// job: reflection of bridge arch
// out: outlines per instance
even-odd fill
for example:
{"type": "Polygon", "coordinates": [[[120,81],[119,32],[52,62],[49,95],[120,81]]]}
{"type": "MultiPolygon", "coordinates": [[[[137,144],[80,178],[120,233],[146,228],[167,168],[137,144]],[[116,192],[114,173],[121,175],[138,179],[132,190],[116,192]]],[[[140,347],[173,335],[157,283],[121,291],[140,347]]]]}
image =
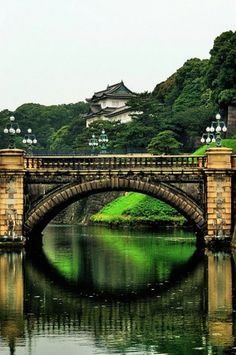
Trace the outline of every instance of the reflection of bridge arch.
{"type": "MultiPolygon", "coordinates": [[[[139,333],[140,353],[144,343],[148,341],[152,345],[158,344],[158,349],[164,353],[168,352],[164,344],[160,344],[160,335],[167,331],[169,336],[175,336],[179,335],[176,324],[188,324],[189,329],[195,329],[195,334],[199,334],[202,327],[200,310],[202,306],[199,294],[204,292],[204,270],[201,256],[192,261],[192,268],[187,262],[178,273],[180,280],[177,276],[175,270],[170,282],[164,284],[158,292],[151,291],[137,297],[133,294],[128,297],[108,299],[104,294],[99,297],[91,293],[82,296],[79,289],[77,293],[56,276],[53,269],[48,269],[39,253],[29,258],[27,254],[24,267],[25,271],[25,288],[32,294],[39,296],[44,300],[46,307],[39,307],[39,298],[34,299],[30,302],[26,302],[25,309],[32,336],[37,332],[37,334],[58,334],[62,329],[64,334],[78,334],[87,339],[90,334],[96,339],[96,346],[99,346],[100,352],[103,347],[111,344],[106,341],[108,332],[112,335],[111,340],[113,349],[120,353],[120,344],[122,339],[123,353],[130,352],[133,341],[139,333]],[[183,312],[182,306],[191,303],[191,312],[183,312]]],[[[111,353],[115,351],[106,349],[103,353],[111,353]]],[[[192,347],[193,338],[191,336],[189,341],[192,347]]],[[[182,344],[178,343],[178,350],[182,344]]],[[[186,339],[183,346],[186,347],[186,339]]],[[[181,348],[181,354],[185,351],[181,348]]]]}
{"type": "MultiPolygon", "coordinates": [[[[27,256],[27,261],[26,265],[30,265],[29,269],[30,273],[33,270],[38,274],[33,278],[34,282],[37,277],[36,287],[39,287],[41,278],[47,277],[47,281],[51,288],[53,286],[61,292],[68,292],[76,298],[79,295],[84,298],[89,298],[89,295],[93,295],[93,299],[96,299],[97,301],[106,299],[110,301],[119,300],[125,301],[142,298],[145,299],[155,296],[157,294],[163,294],[170,293],[176,288],[184,288],[184,284],[190,279],[197,269],[202,269],[203,254],[201,250],[196,249],[190,257],[185,262],[173,267],[168,277],[168,282],[161,282],[158,284],[156,279],[147,279],[148,283],[143,285],[138,288],[135,288],[135,293],[133,288],[120,289],[104,288],[103,284],[100,289],[95,278],[90,274],[91,268],[90,264],[87,265],[87,269],[83,273],[82,277],[77,280],[73,280],[63,275],[55,264],[49,260],[43,249],[35,253],[34,251],[28,251],[27,256]],[[153,286],[155,283],[155,292],[153,286]]],[[[201,287],[203,280],[199,279],[199,287],[201,287]]],[[[84,263],[88,260],[84,259],[84,263]]],[[[82,255],[86,253],[81,253],[82,255]]]]}
{"type": "Polygon", "coordinates": [[[74,183],[65,185],[55,190],[48,194],[35,204],[28,212],[25,222],[25,232],[29,238],[34,235],[39,235],[49,222],[62,210],[74,202],[95,193],[115,190],[122,191],[134,191],[146,194],[162,200],[175,208],[193,224],[198,232],[205,233],[205,220],[203,210],[198,206],[196,202],[185,193],[177,188],[164,183],[154,184],[147,181],[143,181],[125,178],[114,177],[109,179],[108,178],[95,180],[82,183],[74,183]]]}

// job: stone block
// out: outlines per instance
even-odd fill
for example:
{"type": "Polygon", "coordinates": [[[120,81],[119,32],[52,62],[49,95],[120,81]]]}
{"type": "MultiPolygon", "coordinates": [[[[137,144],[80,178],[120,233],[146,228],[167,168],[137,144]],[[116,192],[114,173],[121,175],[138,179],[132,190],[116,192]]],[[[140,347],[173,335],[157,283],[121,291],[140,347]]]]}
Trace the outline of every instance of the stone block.
{"type": "Polygon", "coordinates": [[[219,170],[231,169],[231,162],[232,148],[216,147],[215,148],[211,148],[207,149],[206,153],[207,155],[207,169],[216,169],[214,170],[221,169],[219,170]]]}

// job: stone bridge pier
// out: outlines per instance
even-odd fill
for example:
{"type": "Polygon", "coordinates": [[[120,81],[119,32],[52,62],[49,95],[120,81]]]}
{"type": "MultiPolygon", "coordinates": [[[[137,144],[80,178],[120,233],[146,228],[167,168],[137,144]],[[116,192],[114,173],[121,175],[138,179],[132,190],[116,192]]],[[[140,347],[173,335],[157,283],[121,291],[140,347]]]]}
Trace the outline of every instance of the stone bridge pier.
{"type": "Polygon", "coordinates": [[[13,240],[17,238],[21,238],[23,234],[24,212],[24,177],[25,173],[24,168],[24,151],[17,149],[5,149],[0,151],[0,238],[8,237],[13,240]]]}
{"type": "Polygon", "coordinates": [[[234,161],[232,158],[232,149],[228,148],[224,148],[209,148],[207,151],[207,160],[205,169],[206,179],[206,210],[207,230],[207,234],[205,237],[205,242],[207,245],[213,242],[226,241],[231,241],[233,232],[234,217],[233,214],[233,173],[234,161]]]}

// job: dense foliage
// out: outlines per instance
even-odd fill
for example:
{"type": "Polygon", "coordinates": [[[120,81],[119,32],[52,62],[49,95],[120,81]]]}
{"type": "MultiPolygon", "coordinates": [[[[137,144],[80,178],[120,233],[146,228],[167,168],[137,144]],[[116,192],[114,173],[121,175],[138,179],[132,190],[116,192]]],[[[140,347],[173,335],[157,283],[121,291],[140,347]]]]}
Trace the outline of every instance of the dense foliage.
{"type": "Polygon", "coordinates": [[[175,135],[173,131],[169,130],[165,130],[161,132],[157,135],[158,136],[153,137],[147,148],[148,152],[158,154],[173,154],[178,151],[182,144],[175,138],[175,135]]]}
{"type": "Polygon", "coordinates": [[[227,106],[229,104],[236,104],[236,32],[228,31],[223,33],[215,39],[213,48],[210,52],[211,56],[208,67],[207,74],[207,82],[210,88],[213,90],[214,100],[223,106],[227,106]]]}
{"type": "MultiPolygon", "coordinates": [[[[5,148],[7,145],[8,137],[2,133],[4,128],[9,121],[9,116],[13,114],[22,131],[22,135],[26,134],[28,128],[31,128],[33,133],[37,136],[38,143],[37,148],[39,149],[52,150],[56,145],[56,149],[62,150],[66,148],[70,150],[73,148],[73,142],[79,132],[84,129],[84,121],[83,116],[88,110],[88,105],[82,101],[74,104],[46,106],[32,103],[22,105],[13,112],[6,110],[0,112],[0,148],[5,148]],[[66,136],[66,130],[68,134],[66,136]]],[[[17,147],[23,147],[22,142],[22,137],[17,137],[17,147]]]]}
{"type": "MultiPolygon", "coordinates": [[[[113,123],[106,121],[98,121],[86,128],[84,115],[88,110],[88,105],[84,102],[79,102],[74,104],[46,106],[31,103],[22,105],[13,112],[6,110],[0,112],[0,149],[8,146],[8,136],[3,134],[3,129],[8,121],[10,115],[14,114],[24,135],[28,127],[32,128],[38,139],[37,149],[61,152],[77,152],[88,151],[89,147],[88,142],[94,132],[97,137],[105,129],[109,139],[109,149],[127,152],[131,149],[138,149],[145,150],[149,145],[149,150],[164,151],[158,148],[155,142],[164,145],[168,138],[162,131],[171,131],[173,148],[169,152],[190,152],[196,149],[200,144],[199,138],[218,110],[224,120],[227,116],[227,104],[236,104],[236,32],[229,31],[223,33],[215,39],[213,47],[210,51],[210,60],[194,58],[188,60],[172,75],[166,81],[159,83],[151,93],[144,92],[131,99],[128,103],[133,113],[133,121],[127,124],[113,123]]],[[[18,138],[17,146],[22,147],[22,137],[18,138]]]]}

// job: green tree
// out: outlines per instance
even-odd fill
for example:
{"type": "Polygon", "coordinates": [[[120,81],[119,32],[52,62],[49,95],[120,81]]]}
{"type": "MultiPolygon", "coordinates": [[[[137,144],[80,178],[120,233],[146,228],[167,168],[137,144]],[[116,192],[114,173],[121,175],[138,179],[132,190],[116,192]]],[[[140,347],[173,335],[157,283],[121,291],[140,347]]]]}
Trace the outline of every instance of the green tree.
{"type": "Polygon", "coordinates": [[[66,144],[66,138],[68,137],[69,133],[69,127],[67,124],[66,126],[62,126],[60,129],[53,133],[50,139],[51,142],[50,143],[49,150],[64,151],[71,151],[71,146],[66,144]]]}
{"type": "Polygon", "coordinates": [[[182,145],[175,137],[175,133],[173,131],[169,130],[165,130],[165,131],[159,133],[157,136],[153,137],[149,144],[147,148],[148,152],[153,153],[162,154],[177,153],[182,145]]]}
{"type": "Polygon", "coordinates": [[[236,104],[236,94],[235,96],[236,88],[236,32],[228,31],[223,33],[215,39],[213,47],[210,52],[211,56],[210,58],[209,65],[206,77],[208,86],[213,90],[214,96],[213,96],[215,101],[223,106],[225,106],[232,103],[236,104]]]}
{"type": "Polygon", "coordinates": [[[186,109],[182,111],[175,112],[172,117],[171,122],[171,127],[174,132],[180,137],[180,140],[183,145],[185,151],[190,152],[194,150],[199,146],[200,142],[200,137],[215,116],[215,112],[217,112],[216,108],[212,103],[207,106],[194,106],[186,109]]]}

